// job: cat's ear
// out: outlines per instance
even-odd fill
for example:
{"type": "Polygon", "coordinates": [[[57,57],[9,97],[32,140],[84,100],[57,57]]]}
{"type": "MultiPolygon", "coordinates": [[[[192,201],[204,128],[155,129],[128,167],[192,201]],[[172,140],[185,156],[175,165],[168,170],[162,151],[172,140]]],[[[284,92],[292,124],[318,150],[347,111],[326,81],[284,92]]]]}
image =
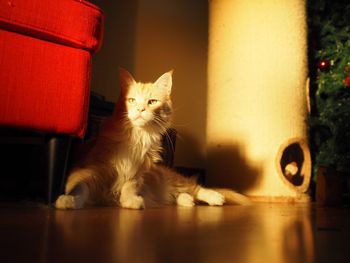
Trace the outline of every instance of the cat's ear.
{"type": "Polygon", "coordinates": [[[136,82],[133,77],[128,71],[121,67],[119,67],[119,81],[122,95],[123,94],[125,94],[131,85],[135,84],[136,82]]]}
{"type": "Polygon", "coordinates": [[[172,78],[173,70],[170,71],[165,73],[156,80],[155,84],[158,88],[163,90],[167,92],[167,95],[169,95],[171,94],[172,84],[172,78]]]}

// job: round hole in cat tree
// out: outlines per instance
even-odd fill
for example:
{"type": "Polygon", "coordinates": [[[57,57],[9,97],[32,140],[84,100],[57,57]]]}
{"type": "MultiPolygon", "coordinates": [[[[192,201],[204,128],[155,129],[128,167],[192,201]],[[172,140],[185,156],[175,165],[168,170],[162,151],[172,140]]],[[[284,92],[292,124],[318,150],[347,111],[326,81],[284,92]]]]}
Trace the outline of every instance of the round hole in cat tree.
{"type": "Polygon", "coordinates": [[[304,139],[300,138],[293,138],[288,140],[280,146],[276,158],[276,165],[277,171],[279,176],[286,185],[291,188],[298,192],[303,193],[307,191],[310,183],[311,171],[311,160],[309,148],[307,143],[304,139]]]}

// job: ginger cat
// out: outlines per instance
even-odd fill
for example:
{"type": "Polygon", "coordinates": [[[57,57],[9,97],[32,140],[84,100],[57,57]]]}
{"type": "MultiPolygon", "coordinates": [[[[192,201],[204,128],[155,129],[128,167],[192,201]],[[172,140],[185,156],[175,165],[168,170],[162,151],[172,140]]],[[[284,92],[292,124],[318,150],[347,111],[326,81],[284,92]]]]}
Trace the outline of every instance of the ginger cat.
{"type": "Polygon", "coordinates": [[[196,201],[204,202],[210,205],[223,205],[226,201],[230,203],[249,204],[249,199],[230,190],[224,189],[213,190],[198,185],[195,178],[187,178],[158,163],[160,161],[161,141],[162,135],[165,134],[171,123],[172,107],[170,96],[172,87],[172,71],[165,73],[153,83],[144,83],[136,82],[129,72],[120,68],[119,73],[121,93],[112,116],[105,124],[91,149],[87,152],[83,158],[70,173],[66,184],[65,195],[60,195],[55,204],[56,208],[63,209],[76,209],[91,205],[117,205],[125,208],[136,209],[158,206],[176,204],[180,206],[194,206],[196,201]]]}

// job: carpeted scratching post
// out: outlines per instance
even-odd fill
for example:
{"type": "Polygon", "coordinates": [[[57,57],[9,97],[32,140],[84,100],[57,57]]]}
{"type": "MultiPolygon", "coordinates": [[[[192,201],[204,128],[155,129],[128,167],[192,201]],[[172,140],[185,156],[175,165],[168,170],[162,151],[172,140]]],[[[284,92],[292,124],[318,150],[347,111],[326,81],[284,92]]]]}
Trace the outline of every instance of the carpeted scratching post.
{"type": "Polygon", "coordinates": [[[268,201],[309,201],[307,193],[311,172],[311,162],[307,136],[308,97],[307,76],[306,8],[304,0],[275,1],[271,0],[211,0],[210,4],[209,25],[208,82],[207,143],[208,173],[207,180],[209,185],[230,187],[249,195],[255,200],[268,201]]]}

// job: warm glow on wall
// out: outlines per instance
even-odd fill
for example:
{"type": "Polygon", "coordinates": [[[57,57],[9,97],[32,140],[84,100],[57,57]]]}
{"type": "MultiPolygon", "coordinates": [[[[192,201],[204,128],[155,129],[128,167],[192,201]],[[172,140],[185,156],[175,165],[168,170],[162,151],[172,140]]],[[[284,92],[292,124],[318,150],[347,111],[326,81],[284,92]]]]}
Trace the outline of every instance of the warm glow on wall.
{"type": "Polygon", "coordinates": [[[307,102],[306,87],[307,77],[305,0],[276,1],[272,0],[211,0],[210,5],[209,28],[207,137],[208,167],[208,180],[209,184],[233,187],[257,198],[265,197],[269,199],[298,200],[305,200],[304,193],[307,189],[310,181],[311,163],[307,142],[307,102]]]}

